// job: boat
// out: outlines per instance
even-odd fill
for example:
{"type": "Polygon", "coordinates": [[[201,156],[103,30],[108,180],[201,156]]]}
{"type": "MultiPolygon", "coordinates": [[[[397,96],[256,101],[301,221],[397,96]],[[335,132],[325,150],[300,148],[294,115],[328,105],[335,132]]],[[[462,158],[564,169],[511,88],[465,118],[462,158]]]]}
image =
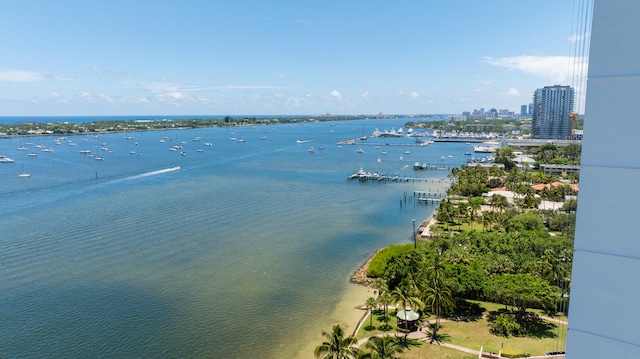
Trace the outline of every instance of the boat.
{"type": "Polygon", "coordinates": [[[15,160],[12,159],[8,157],[4,157],[0,159],[0,163],[15,163],[15,160]]]}
{"type": "Polygon", "coordinates": [[[497,147],[495,146],[474,146],[474,152],[479,153],[494,153],[497,151],[497,147]]]}
{"type": "Polygon", "coordinates": [[[360,149],[356,150],[357,153],[364,153],[364,151],[361,147],[360,149]]]}
{"type": "Polygon", "coordinates": [[[413,168],[415,170],[424,170],[428,168],[427,164],[425,163],[423,163],[415,162],[413,168]]]}
{"type": "Polygon", "coordinates": [[[26,178],[31,177],[31,174],[23,172],[24,173],[21,173],[17,176],[20,178],[26,178]]]}
{"type": "Polygon", "coordinates": [[[378,164],[382,163],[381,162],[381,158],[378,158],[377,161],[378,164]]]}
{"type": "Polygon", "coordinates": [[[247,141],[244,139],[238,139],[237,142],[239,143],[243,143],[247,141]]]}
{"type": "Polygon", "coordinates": [[[381,154],[382,155],[387,155],[388,153],[386,151],[382,151],[381,154]]]}
{"type": "Polygon", "coordinates": [[[80,150],[79,153],[83,154],[87,154],[91,153],[91,151],[89,150],[84,149],[86,150],[80,150]]]}
{"type": "Polygon", "coordinates": [[[312,147],[307,150],[311,153],[315,153],[315,151],[316,151],[314,147],[312,147]]]}
{"type": "Polygon", "coordinates": [[[25,151],[29,149],[28,148],[24,146],[20,146],[22,147],[18,147],[17,150],[21,151],[25,151]]]}
{"type": "Polygon", "coordinates": [[[210,142],[205,142],[204,145],[208,147],[212,146],[212,143],[210,142]]]}
{"type": "Polygon", "coordinates": [[[408,150],[404,151],[404,154],[408,154],[412,153],[408,150]]]}
{"type": "Polygon", "coordinates": [[[196,152],[204,152],[204,149],[197,149],[196,152]]]}
{"type": "Polygon", "coordinates": [[[26,156],[32,157],[36,157],[39,155],[36,153],[30,153],[26,156]]]}

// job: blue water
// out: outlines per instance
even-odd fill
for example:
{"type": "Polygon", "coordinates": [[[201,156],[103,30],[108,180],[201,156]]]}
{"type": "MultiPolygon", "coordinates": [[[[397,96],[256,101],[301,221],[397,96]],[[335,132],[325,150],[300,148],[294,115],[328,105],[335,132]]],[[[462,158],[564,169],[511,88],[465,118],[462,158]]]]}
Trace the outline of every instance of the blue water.
{"type": "MultiPolygon", "coordinates": [[[[119,133],[94,136],[67,136],[56,145],[56,137],[0,138],[0,154],[13,158],[16,163],[0,164],[0,279],[0,357],[145,357],[262,358],[313,357],[299,350],[333,324],[328,318],[348,286],[350,274],[380,246],[411,241],[412,217],[420,221],[431,216],[434,206],[417,203],[413,191],[446,191],[447,170],[413,171],[413,162],[420,161],[447,167],[462,164],[470,145],[438,143],[423,147],[356,145],[338,147],[335,141],[402,126],[407,119],[326,122],[289,125],[119,133]],[[360,169],[421,178],[405,182],[370,182],[348,181],[346,176],[360,169]],[[100,161],[78,151],[87,150],[105,159],[100,161]],[[169,147],[182,143],[182,149],[170,152],[169,147]],[[30,178],[18,178],[20,172],[30,172],[30,178]],[[44,153],[36,145],[54,150],[44,153]]],[[[411,143],[413,139],[384,139],[376,142],[411,143]]]]}

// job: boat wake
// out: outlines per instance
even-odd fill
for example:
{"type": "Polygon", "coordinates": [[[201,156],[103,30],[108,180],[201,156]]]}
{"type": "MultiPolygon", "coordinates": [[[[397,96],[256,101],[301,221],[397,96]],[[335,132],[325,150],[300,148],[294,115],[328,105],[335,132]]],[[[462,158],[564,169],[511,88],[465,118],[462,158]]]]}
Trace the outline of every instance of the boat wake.
{"type": "Polygon", "coordinates": [[[303,143],[310,142],[313,140],[297,140],[296,143],[300,144],[303,143]]]}
{"type": "Polygon", "coordinates": [[[176,171],[181,169],[181,167],[180,166],[177,166],[173,167],[144,173],[125,178],[124,180],[132,180],[147,177],[161,174],[176,171]]]}

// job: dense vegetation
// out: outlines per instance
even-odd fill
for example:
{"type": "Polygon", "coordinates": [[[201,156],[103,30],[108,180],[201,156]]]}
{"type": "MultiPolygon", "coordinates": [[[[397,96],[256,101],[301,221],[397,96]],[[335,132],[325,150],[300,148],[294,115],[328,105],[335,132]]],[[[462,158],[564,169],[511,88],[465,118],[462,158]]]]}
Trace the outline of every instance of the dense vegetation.
{"type": "Polygon", "coordinates": [[[91,121],[82,123],[62,122],[22,122],[14,124],[0,124],[0,133],[9,136],[18,136],[49,134],[53,135],[110,132],[137,131],[220,127],[247,126],[273,124],[328,121],[351,120],[367,119],[367,116],[340,116],[323,115],[319,116],[276,116],[272,117],[236,116],[172,119],[142,120],[111,120],[91,121]]]}

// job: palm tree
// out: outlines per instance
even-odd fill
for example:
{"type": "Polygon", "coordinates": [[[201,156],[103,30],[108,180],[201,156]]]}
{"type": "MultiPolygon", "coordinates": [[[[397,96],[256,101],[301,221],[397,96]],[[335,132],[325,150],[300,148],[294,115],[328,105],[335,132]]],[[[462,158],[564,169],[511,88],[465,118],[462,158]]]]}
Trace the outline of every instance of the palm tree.
{"type": "Polygon", "coordinates": [[[392,303],[394,299],[390,293],[391,292],[385,291],[378,297],[378,302],[383,305],[384,309],[384,320],[386,324],[388,321],[388,313],[387,315],[388,309],[388,305],[392,303]]]}
{"type": "Polygon", "coordinates": [[[406,285],[400,285],[393,290],[391,294],[394,299],[396,303],[402,303],[402,309],[405,309],[405,330],[409,331],[408,330],[408,322],[406,316],[407,311],[406,310],[407,306],[414,306],[421,309],[424,305],[420,299],[417,293],[417,287],[406,285]]]}
{"type": "Polygon", "coordinates": [[[385,292],[388,291],[388,287],[386,281],[382,278],[376,278],[373,283],[372,286],[377,294],[378,298],[385,292]]]}
{"type": "Polygon", "coordinates": [[[432,266],[427,269],[426,279],[422,284],[424,303],[429,306],[432,313],[436,314],[436,322],[431,340],[435,340],[440,323],[441,313],[453,310],[455,305],[452,292],[452,287],[447,281],[445,269],[440,257],[436,257],[432,266]]]}
{"type": "Polygon", "coordinates": [[[396,338],[389,336],[385,336],[381,337],[372,337],[366,342],[365,347],[368,351],[359,358],[374,359],[399,359],[400,357],[396,355],[403,352],[404,348],[398,344],[396,338]]]}
{"type": "Polygon", "coordinates": [[[369,297],[366,302],[365,304],[368,310],[370,310],[370,329],[373,329],[373,315],[374,315],[373,311],[376,307],[378,303],[378,302],[375,298],[371,297],[369,297]]]}
{"type": "Polygon", "coordinates": [[[329,359],[345,359],[356,358],[359,354],[359,350],[351,346],[357,342],[356,338],[351,336],[345,338],[343,328],[338,324],[333,326],[331,333],[325,331],[321,334],[328,340],[315,348],[314,354],[316,358],[329,359]]]}

